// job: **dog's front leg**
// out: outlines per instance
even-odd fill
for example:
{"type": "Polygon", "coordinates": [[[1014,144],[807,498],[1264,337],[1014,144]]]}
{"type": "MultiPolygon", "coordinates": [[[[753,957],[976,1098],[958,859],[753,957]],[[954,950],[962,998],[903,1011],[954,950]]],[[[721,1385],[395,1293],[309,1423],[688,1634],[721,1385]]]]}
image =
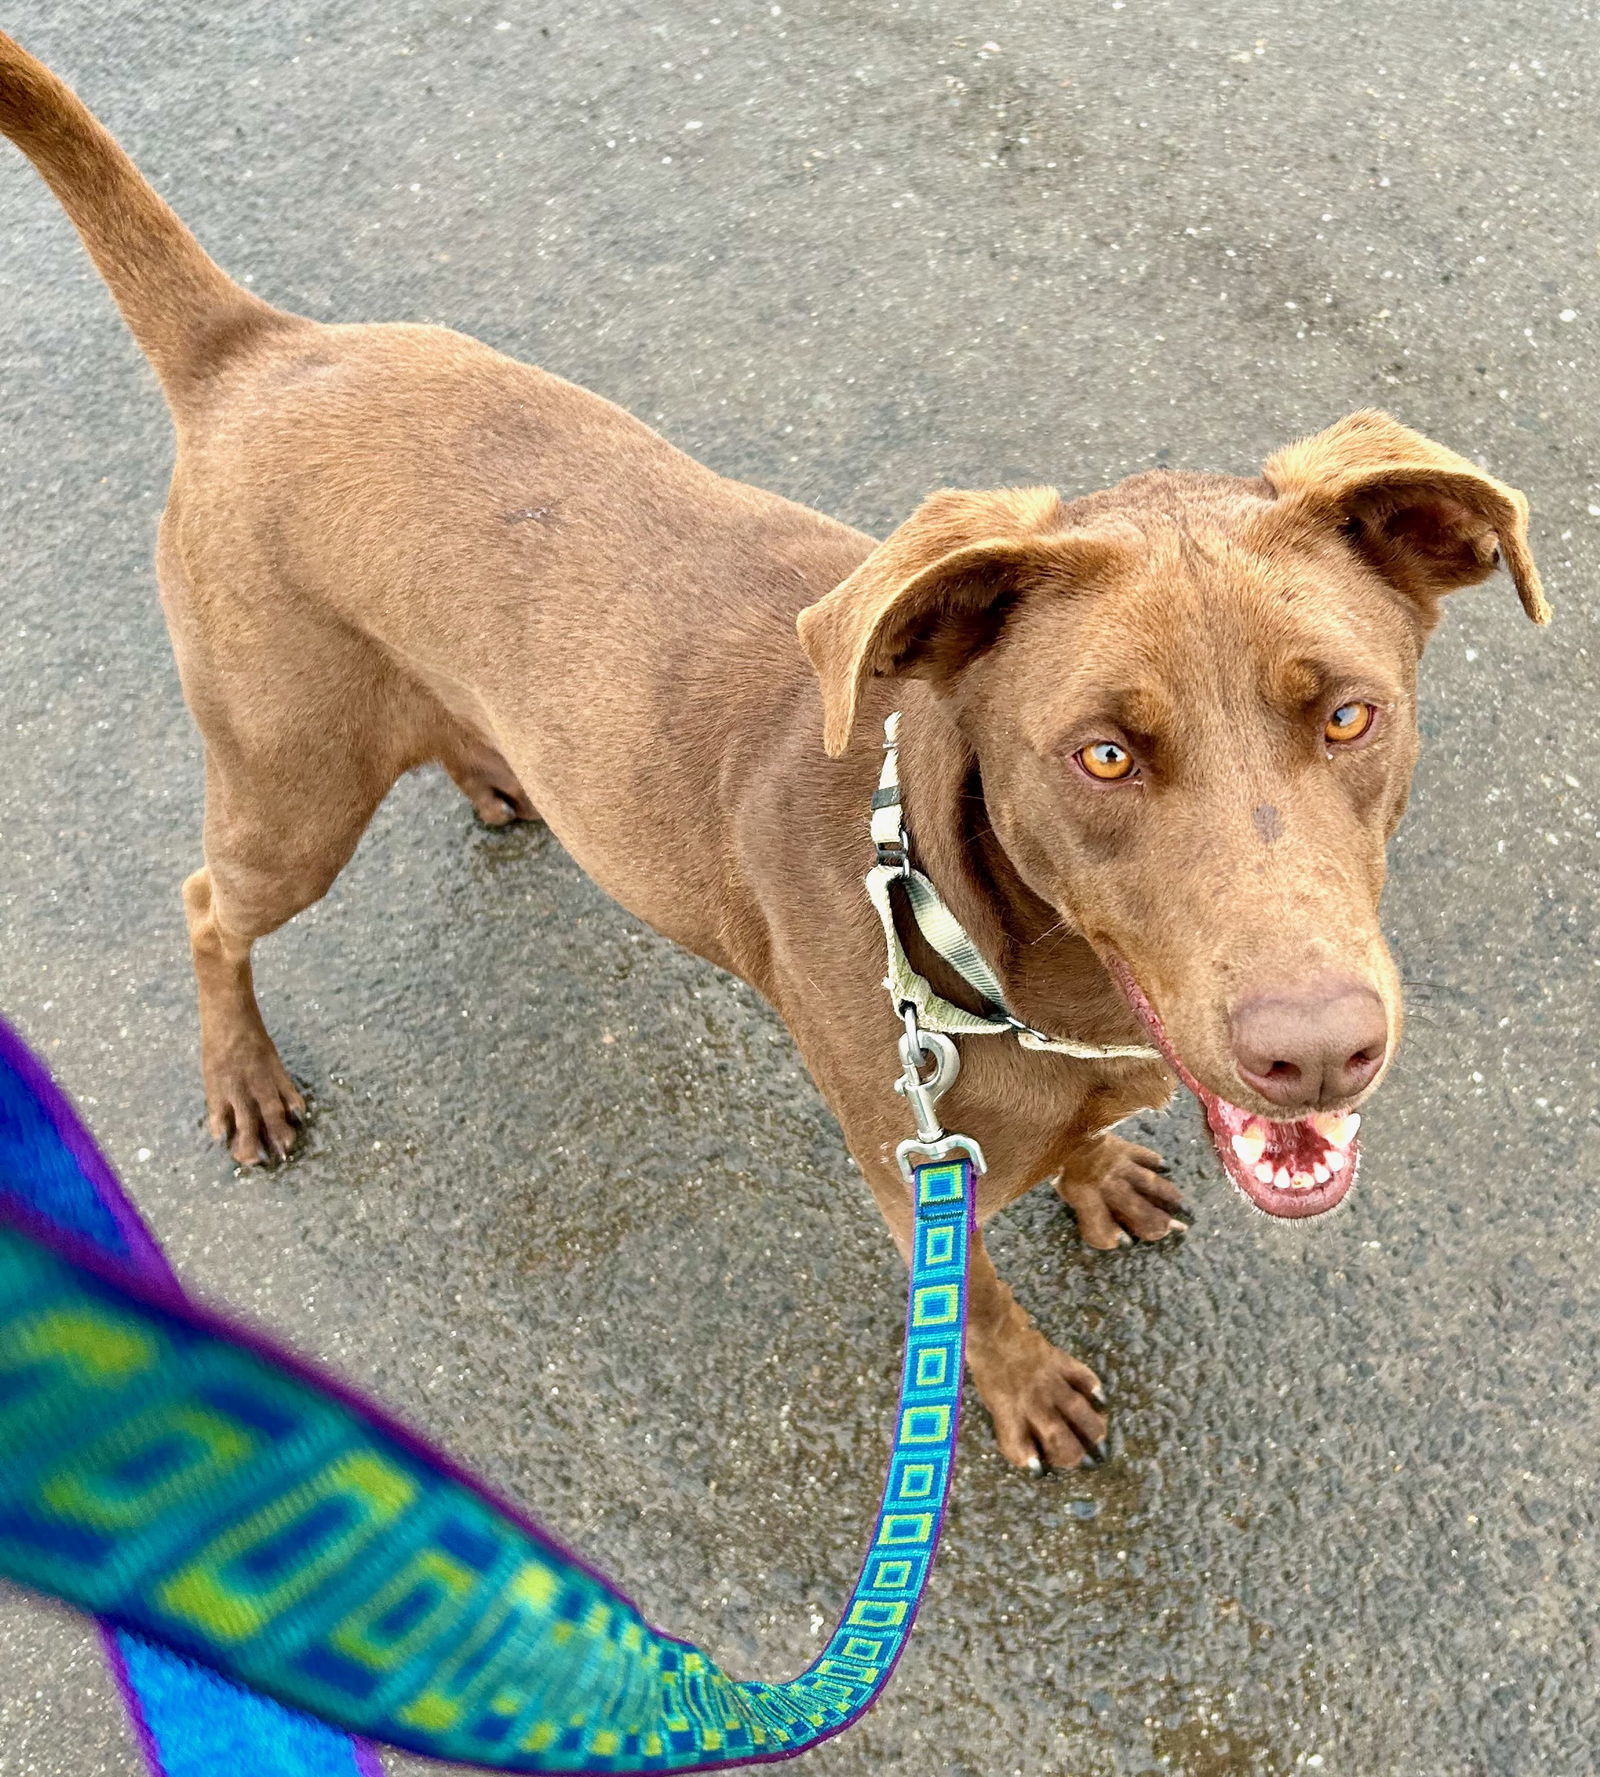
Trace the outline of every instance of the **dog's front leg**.
{"type": "MultiPolygon", "coordinates": [[[[1037,1473],[1045,1467],[1070,1468],[1101,1458],[1108,1423],[1100,1410],[1105,1398],[1093,1371],[1051,1344],[1035,1327],[996,1272],[980,1233],[972,1243],[969,1270],[967,1364],[977,1390],[992,1418],[999,1447],[1009,1462],[1037,1473]]],[[[887,1145],[880,1142],[855,1151],[875,1199],[903,1256],[909,1263],[914,1219],[910,1192],[887,1145]]],[[[999,1196],[989,1201],[979,1188],[980,1220],[1004,1206],[999,1196]]]]}
{"type": "Polygon", "coordinates": [[[1037,1473],[1044,1467],[1068,1468],[1103,1459],[1107,1421],[1099,1409],[1106,1401],[1095,1372],[1054,1345],[1040,1333],[996,1273],[980,1238],[973,1250],[972,1289],[967,1362],[976,1387],[993,1420],[997,1441],[1006,1460],[1037,1473]]]}
{"type": "MultiPolygon", "coordinates": [[[[1003,1455],[1016,1466],[1037,1472],[1048,1467],[1070,1468],[1099,1457],[1107,1429],[1099,1380],[1088,1367],[1055,1347],[1038,1331],[996,1272],[980,1234],[972,1241],[969,1266],[967,1366],[990,1417],[1003,1455]]],[[[892,1089],[896,1029],[874,997],[845,1012],[798,972],[774,994],[902,1256],[909,1264],[914,1227],[912,1195],[896,1161],[896,1145],[911,1132],[911,1115],[892,1089]]],[[[980,1225],[1050,1174],[1049,1160],[1064,1146],[1034,1126],[1007,1129],[1008,1119],[996,1114],[996,1094],[1008,1090],[1008,1078],[991,1073],[1008,1052],[977,1049],[965,1059],[962,1075],[938,1106],[947,1128],[972,1134],[985,1144],[991,1169],[980,1183],[977,1208],[980,1225]]],[[[1060,1111],[1077,1127],[1089,1116],[1103,1124],[1123,1111],[1070,1093],[1070,1075],[1060,1111]]],[[[844,973],[864,982],[882,958],[869,950],[844,973]]]]}
{"type": "Polygon", "coordinates": [[[1176,1187],[1165,1177],[1166,1163],[1161,1154],[1104,1131],[1078,1139],[1063,1153],[1053,1177],[1055,1191],[1076,1216],[1083,1242],[1092,1249],[1107,1250],[1130,1246],[1135,1239],[1152,1242],[1186,1230],[1188,1212],[1176,1187]]]}

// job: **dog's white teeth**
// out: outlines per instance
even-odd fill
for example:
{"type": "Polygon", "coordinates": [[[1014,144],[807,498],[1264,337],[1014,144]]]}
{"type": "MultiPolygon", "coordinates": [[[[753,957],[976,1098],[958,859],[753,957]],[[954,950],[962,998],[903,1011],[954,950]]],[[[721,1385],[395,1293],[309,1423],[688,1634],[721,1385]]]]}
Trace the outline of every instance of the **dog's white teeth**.
{"type": "Polygon", "coordinates": [[[1316,1184],[1325,1184],[1332,1178],[1332,1171],[1326,1164],[1318,1163],[1313,1168],[1313,1178],[1316,1184]]]}
{"type": "Polygon", "coordinates": [[[1344,1164],[1348,1156],[1335,1149],[1330,1148],[1326,1150],[1323,1156],[1323,1164],[1332,1172],[1337,1172],[1344,1164]]]}
{"type": "Polygon", "coordinates": [[[1291,1182],[1290,1175],[1286,1167],[1279,1167],[1274,1174],[1272,1182],[1278,1189],[1289,1189],[1291,1182]]]}
{"type": "Polygon", "coordinates": [[[1232,1149],[1245,1166],[1253,1167],[1262,1160],[1267,1144],[1265,1133],[1249,1128],[1231,1138],[1232,1149]]]}
{"type": "Polygon", "coordinates": [[[1359,1113],[1350,1112],[1345,1114],[1313,1113],[1308,1120],[1312,1127],[1334,1148],[1340,1150],[1347,1149],[1353,1141],[1359,1129],[1361,1121],[1359,1113]]]}
{"type": "Polygon", "coordinates": [[[1311,1189],[1314,1183],[1313,1174],[1305,1172],[1296,1172],[1290,1182],[1292,1190],[1303,1191],[1311,1189]]]}
{"type": "Polygon", "coordinates": [[[1270,1164],[1263,1161],[1253,1168],[1254,1175],[1258,1181],[1264,1184],[1272,1184],[1274,1177],[1274,1169],[1270,1164]]]}

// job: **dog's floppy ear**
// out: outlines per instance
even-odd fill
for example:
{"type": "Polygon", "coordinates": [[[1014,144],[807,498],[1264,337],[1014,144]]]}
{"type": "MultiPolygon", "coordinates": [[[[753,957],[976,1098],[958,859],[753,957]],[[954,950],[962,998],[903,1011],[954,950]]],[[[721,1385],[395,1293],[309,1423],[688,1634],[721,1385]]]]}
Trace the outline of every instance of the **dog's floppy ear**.
{"type": "Polygon", "coordinates": [[[1551,615],[1527,541],[1528,505],[1524,496],[1455,453],[1375,410],[1364,410],[1275,454],[1264,466],[1264,475],[1281,499],[1299,503],[1317,517],[1341,528],[1375,569],[1432,617],[1438,596],[1485,579],[1503,558],[1529,619],[1542,625],[1551,615]]]}
{"type": "Polygon", "coordinates": [[[836,758],[848,749],[863,686],[870,677],[898,675],[939,679],[953,673],[994,640],[1029,570],[1069,566],[1083,551],[1086,534],[1058,529],[1062,502],[1053,487],[988,491],[936,491],[841,584],[798,616],[797,632],[821,684],[826,752],[836,758]]]}

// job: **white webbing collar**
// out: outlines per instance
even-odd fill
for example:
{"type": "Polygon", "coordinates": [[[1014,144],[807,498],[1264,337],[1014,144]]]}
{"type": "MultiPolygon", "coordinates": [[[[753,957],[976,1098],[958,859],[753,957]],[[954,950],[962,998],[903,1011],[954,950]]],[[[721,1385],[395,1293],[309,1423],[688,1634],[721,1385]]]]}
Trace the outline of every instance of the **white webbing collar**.
{"type": "Polygon", "coordinates": [[[1159,1051],[1143,1045],[1100,1045],[1050,1038],[1006,1011],[1002,984],[927,876],[912,865],[900,796],[897,741],[900,717],[897,711],[885,723],[884,764],[872,805],[871,830],[877,861],[864,881],[885,933],[888,971],[884,982],[898,1013],[911,1004],[921,1028],[949,1035],[1014,1034],[1023,1048],[1062,1054],[1085,1060],[1160,1060],[1159,1051]],[[942,998],[907,959],[898,931],[889,889],[897,879],[904,883],[911,913],[924,939],[992,1009],[987,1015],[970,1012],[942,998]]]}

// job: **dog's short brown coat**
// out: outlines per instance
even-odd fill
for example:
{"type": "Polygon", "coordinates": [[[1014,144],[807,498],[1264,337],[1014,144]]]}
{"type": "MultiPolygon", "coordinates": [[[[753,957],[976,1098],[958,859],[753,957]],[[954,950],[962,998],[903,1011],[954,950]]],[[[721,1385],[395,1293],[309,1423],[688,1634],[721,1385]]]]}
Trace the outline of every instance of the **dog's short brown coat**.
{"type": "MultiPolygon", "coordinates": [[[[610,403],[442,328],[317,325],[270,308],[219,271],[64,84],[0,36],[0,122],[60,197],[162,381],[177,426],[177,462],[158,544],[161,592],[185,690],[206,747],[205,865],[183,887],[199,987],[205,1091],[214,1129],[246,1163],[290,1149],[302,1104],[262,1023],[251,986],[251,944],[324,894],[398,775],[440,759],[489,821],[538,814],[600,886],[663,933],[757,986],[792,1031],[903,1251],[909,1206],[893,1157],[907,1114],[889,1090],[897,1023],[883,992],[881,937],[861,887],[882,717],[901,706],[906,805],[920,860],[1001,975],[1015,1011],[1042,1028],[1100,1043],[1142,1036],[1101,958],[1124,959],[1195,1077],[1236,1104],[1271,1114],[1233,1067],[1228,1012],[1244,989],[1338,969],[1379,993],[1398,1037],[1398,985],[1375,921],[1385,842],[1402,810],[1415,750],[1414,667],[1443,592],[1485,578],[1502,551],[1530,616],[1545,617],[1521,497],[1455,454],[1370,411],[1279,453],[1257,479],[1155,473],[1071,502],[1046,489],[936,493],[882,546],[827,517],[710,472],[610,403]],[[1108,731],[1135,736],[1147,768],[1136,786],[1110,792],[1075,769],[1076,750],[1108,731]],[[1328,698],[1360,696],[1380,713],[1370,744],[1335,758],[1320,738],[1328,698]]],[[[986,1147],[985,1216],[1050,1176],[1095,1246],[1167,1233],[1177,1201],[1151,1154],[1105,1132],[1124,1115],[1167,1098],[1173,1076],[1157,1062],[1081,1062],[972,1039],[946,1117],[986,1147]]],[[[997,1277],[979,1242],[972,1277],[970,1364],[1011,1460],[1073,1464],[1104,1432],[1091,1372],[1044,1341],[997,1277]]],[[[965,992],[912,935],[912,955],[948,997],[965,992]]]]}

